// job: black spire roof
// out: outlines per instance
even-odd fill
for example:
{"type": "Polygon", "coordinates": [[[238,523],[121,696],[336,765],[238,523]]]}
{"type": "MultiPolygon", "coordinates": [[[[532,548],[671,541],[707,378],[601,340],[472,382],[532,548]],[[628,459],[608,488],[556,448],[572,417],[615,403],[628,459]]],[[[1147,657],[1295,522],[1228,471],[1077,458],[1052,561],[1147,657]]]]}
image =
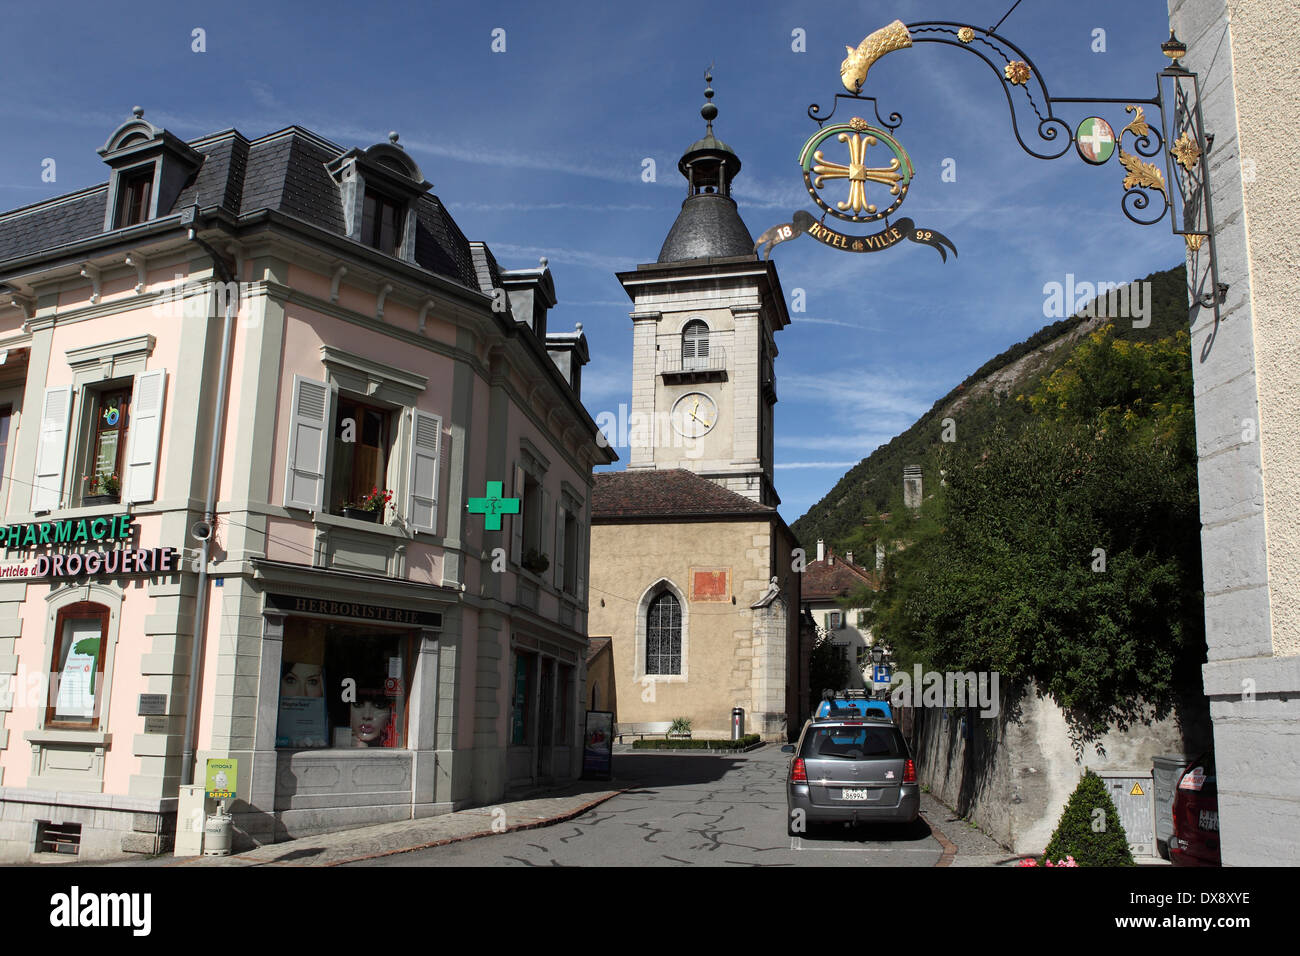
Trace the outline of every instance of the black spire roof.
{"type": "MultiPolygon", "coordinates": [[[[709,85],[705,91],[706,102],[700,112],[706,123],[706,135],[690,146],[680,159],[678,167],[688,184],[688,196],[661,249],[657,262],[664,263],[711,257],[755,256],[753,240],[730,194],[731,184],[741,167],[741,161],[732,149],[713,135],[713,122],[719,110],[712,102],[714,91],[709,85]]],[[[706,83],[711,83],[711,73],[706,73],[706,83]]]]}

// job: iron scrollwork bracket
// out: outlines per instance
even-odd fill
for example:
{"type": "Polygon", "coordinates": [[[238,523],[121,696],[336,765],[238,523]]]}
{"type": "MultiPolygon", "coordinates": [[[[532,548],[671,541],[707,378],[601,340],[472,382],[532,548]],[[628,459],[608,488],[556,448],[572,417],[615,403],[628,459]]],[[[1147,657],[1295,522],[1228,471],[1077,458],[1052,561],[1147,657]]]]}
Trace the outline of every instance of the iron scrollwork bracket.
{"type": "MultiPolygon", "coordinates": [[[[1213,309],[1216,329],[1228,289],[1218,278],[1209,172],[1205,158],[1213,139],[1203,128],[1198,77],[1178,63],[1187,50],[1173,35],[1161,48],[1173,63],[1156,75],[1156,95],[1143,98],[1053,97],[1036,65],[1020,48],[993,30],[947,21],[924,21],[905,25],[896,22],[867,38],[855,53],[851,47],[842,72],[849,92],[834,98],[870,101],[882,125],[894,130],[903,120],[897,112],[881,118],[875,97],[860,96],[860,86],[871,63],[886,52],[919,43],[939,43],[968,51],[983,60],[998,76],[1009,107],[1014,135],[1024,153],[1046,161],[1063,157],[1076,142],[1076,130],[1057,112],[1060,104],[1122,104],[1133,117],[1115,138],[1115,148],[1125,172],[1121,209],[1129,220],[1141,225],[1153,225],[1169,214],[1173,233],[1183,236],[1192,262],[1187,274],[1192,309],[1213,309]],[[1036,121],[1036,139],[1023,135],[1020,120],[1031,111],[1036,121]],[[1149,125],[1143,111],[1149,106],[1160,119],[1149,125]],[[1124,149],[1124,135],[1131,135],[1132,153],[1124,149]],[[1163,172],[1155,159],[1163,155],[1163,172]],[[1202,250],[1208,261],[1201,264],[1202,250]]],[[[809,108],[808,115],[821,126],[836,110],[824,116],[816,103],[809,108]]]]}

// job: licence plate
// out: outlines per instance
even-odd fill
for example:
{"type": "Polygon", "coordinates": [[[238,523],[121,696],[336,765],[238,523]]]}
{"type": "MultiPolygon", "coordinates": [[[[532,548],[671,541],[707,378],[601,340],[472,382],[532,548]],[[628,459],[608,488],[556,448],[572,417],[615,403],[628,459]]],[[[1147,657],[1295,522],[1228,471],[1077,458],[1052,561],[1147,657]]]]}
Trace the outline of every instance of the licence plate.
{"type": "Polygon", "coordinates": [[[844,789],[841,793],[841,800],[853,800],[864,801],[869,800],[873,797],[870,789],[844,789]]]}
{"type": "Polygon", "coordinates": [[[1199,829],[1209,831],[1218,832],[1218,815],[1217,811],[1201,810],[1199,816],[1199,829]]]}

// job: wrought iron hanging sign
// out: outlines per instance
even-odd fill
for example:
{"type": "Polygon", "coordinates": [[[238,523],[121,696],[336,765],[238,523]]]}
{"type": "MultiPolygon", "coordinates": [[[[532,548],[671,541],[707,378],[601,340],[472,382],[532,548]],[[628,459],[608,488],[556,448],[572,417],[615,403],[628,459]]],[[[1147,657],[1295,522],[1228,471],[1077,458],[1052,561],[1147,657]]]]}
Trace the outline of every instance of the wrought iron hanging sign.
{"type": "Polygon", "coordinates": [[[896,111],[882,118],[874,97],[861,95],[870,68],[881,56],[924,42],[945,44],[975,54],[997,73],[1011,113],[1013,135],[1023,150],[1037,159],[1052,160],[1064,156],[1073,146],[1080,160],[1092,167],[1105,167],[1115,156],[1123,169],[1121,209],[1135,224],[1152,225],[1169,215],[1173,232],[1184,237],[1192,261],[1188,274],[1193,304],[1214,309],[1216,321],[1227,291],[1216,274],[1210,189],[1204,157],[1213,141],[1203,129],[1197,75],[1180,66],[1187,47],[1173,36],[1160,47],[1172,64],[1156,76],[1156,95],[1144,98],[1052,97],[1037,69],[1025,53],[995,31],[961,23],[932,21],[905,24],[897,20],[867,36],[857,47],[848,46],[839,72],[846,93],[836,93],[834,108],[826,115],[815,102],[807,112],[820,129],[805,142],[798,158],[808,193],[822,214],[796,211],[791,222],[771,227],[754,244],[769,257],[773,246],[806,233],[828,246],[860,253],[888,248],[905,239],[934,247],[946,262],[945,247],[957,255],[954,244],[938,230],[917,227],[910,218],[889,219],[905,199],[914,175],[913,165],[895,133],[903,118],[896,111]],[[1089,115],[1073,126],[1057,113],[1060,104],[1123,104],[1127,118],[1121,129],[1100,115],[1089,115]],[[885,229],[869,235],[850,235],[826,224],[827,217],[851,223],[885,222],[885,229]],[[851,101],[856,110],[870,105],[878,126],[859,116],[828,126],[842,99],[851,101]],[[1023,120],[1033,132],[1027,141],[1020,128],[1023,120]],[[1197,260],[1203,244],[1208,248],[1203,267],[1197,260]],[[1146,108],[1152,108],[1158,120],[1147,121],[1146,108]]]}

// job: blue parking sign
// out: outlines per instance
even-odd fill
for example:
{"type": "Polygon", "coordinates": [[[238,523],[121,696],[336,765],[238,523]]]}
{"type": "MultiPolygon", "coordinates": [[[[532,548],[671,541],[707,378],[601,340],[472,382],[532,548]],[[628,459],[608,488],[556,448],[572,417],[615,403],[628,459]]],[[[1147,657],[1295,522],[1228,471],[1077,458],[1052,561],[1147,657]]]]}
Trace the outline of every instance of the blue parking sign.
{"type": "Polygon", "coordinates": [[[873,682],[878,683],[889,683],[891,679],[890,669],[884,665],[875,665],[873,668],[873,682]]]}

